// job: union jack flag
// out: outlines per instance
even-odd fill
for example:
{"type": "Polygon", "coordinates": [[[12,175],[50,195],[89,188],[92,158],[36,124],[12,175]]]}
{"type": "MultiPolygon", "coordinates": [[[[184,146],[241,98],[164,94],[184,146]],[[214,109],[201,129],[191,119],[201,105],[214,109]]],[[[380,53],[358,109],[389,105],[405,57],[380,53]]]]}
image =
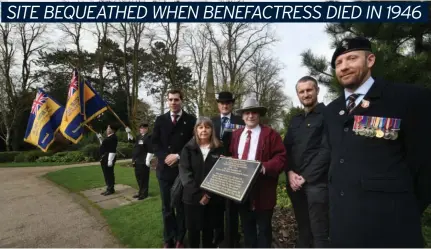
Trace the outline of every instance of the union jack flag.
{"type": "Polygon", "coordinates": [[[48,98],[49,97],[45,94],[41,92],[38,92],[35,99],[34,100],[32,105],[31,112],[32,114],[36,115],[37,112],[40,108],[46,101],[48,98]]]}
{"type": "Polygon", "coordinates": [[[69,99],[78,89],[78,75],[77,70],[74,70],[73,72],[73,76],[72,78],[69,86],[68,97],[69,99]]]}

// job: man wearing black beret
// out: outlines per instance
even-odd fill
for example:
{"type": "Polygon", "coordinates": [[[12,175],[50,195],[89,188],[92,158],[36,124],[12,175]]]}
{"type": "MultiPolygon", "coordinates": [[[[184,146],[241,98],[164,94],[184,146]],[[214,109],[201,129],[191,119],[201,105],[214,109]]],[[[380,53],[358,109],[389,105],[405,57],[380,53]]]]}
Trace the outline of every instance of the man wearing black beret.
{"type": "Polygon", "coordinates": [[[331,63],[339,83],[344,89],[342,95],[327,106],[325,113],[328,140],[327,147],[331,153],[331,160],[329,172],[330,238],[333,247],[423,247],[420,216],[431,200],[431,191],[430,162],[428,156],[431,150],[431,132],[427,131],[431,121],[430,103],[431,93],[428,89],[406,84],[398,84],[371,77],[371,70],[377,58],[373,53],[371,43],[365,38],[344,39],[334,52],[331,63]]]}
{"type": "Polygon", "coordinates": [[[134,140],[131,135],[131,131],[129,127],[126,127],[126,131],[128,135],[129,142],[135,142],[132,154],[132,160],[133,166],[135,170],[135,176],[138,184],[139,190],[137,194],[132,197],[142,200],[148,197],[149,187],[150,164],[153,156],[152,152],[151,141],[151,136],[148,132],[148,128],[149,126],[147,122],[143,122],[139,128],[139,135],[134,140]]]}

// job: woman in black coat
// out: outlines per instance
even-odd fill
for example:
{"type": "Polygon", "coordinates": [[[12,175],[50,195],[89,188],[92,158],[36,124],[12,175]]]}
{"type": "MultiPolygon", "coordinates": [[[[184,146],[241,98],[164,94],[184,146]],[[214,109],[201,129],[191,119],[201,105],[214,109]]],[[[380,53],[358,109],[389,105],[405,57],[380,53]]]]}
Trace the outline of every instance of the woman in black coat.
{"type": "Polygon", "coordinates": [[[212,242],[213,238],[213,231],[218,221],[223,218],[224,205],[223,198],[217,195],[207,192],[199,187],[220,156],[223,155],[223,147],[218,139],[216,138],[213,124],[210,118],[202,117],[197,120],[194,130],[194,137],[186,144],[181,153],[179,167],[179,176],[184,187],[183,192],[183,201],[185,209],[185,213],[186,227],[188,231],[188,237],[190,248],[199,248],[201,239],[203,248],[211,248],[215,247],[212,242]]]}

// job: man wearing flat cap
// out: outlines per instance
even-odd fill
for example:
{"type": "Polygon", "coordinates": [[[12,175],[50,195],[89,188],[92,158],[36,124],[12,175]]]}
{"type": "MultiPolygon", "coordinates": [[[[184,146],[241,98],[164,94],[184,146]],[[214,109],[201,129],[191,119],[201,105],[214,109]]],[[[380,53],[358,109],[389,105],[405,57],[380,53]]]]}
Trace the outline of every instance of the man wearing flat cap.
{"type": "MultiPolygon", "coordinates": [[[[224,91],[219,93],[216,99],[220,115],[212,118],[214,124],[216,136],[222,141],[225,148],[229,148],[233,131],[244,126],[244,122],[241,117],[233,114],[232,112],[235,99],[231,92],[224,91]]],[[[224,227],[223,221],[222,219],[215,232],[214,244],[217,245],[225,239],[226,243],[225,246],[230,248],[237,247],[239,242],[239,232],[238,234],[239,220],[237,206],[232,200],[226,200],[226,236],[224,236],[224,227]]],[[[230,152],[227,150],[226,156],[230,156],[230,152]]]]}
{"type": "Polygon", "coordinates": [[[272,227],[271,223],[274,208],[276,204],[277,196],[276,190],[278,182],[279,175],[283,172],[286,159],[286,151],[280,135],[273,129],[268,126],[260,124],[260,119],[267,113],[267,108],[259,105],[255,98],[249,98],[244,103],[242,108],[236,112],[242,116],[246,127],[235,130],[232,135],[230,150],[232,157],[244,160],[254,160],[262,162],[262,168],[253,185],[250,190],[249,197],[240,205],[239,209],[240,217],[244,235],[244,247],[251,248],[270,248],[272,244],[272,227]]]}
{"type": "Polygon", "coordinates": [[[330,238],[332,247],[423,247],[420,216],[431,200],[431,180],[429,154],[431,150],[431,133],[427,131],[431,122],[430,105],[431,92],[424,88],[406,84],[397,84],[372,77],[371,70],[376,60],[370,41],[364,38],[344,39],[334,52],[331,63],[339,83],[344,89],[342,95],[327,106],[325,113],[325,120],[327,128],[328,145],[331,155],[331,159],[328,177],[330,213],[330,238]]]}
{"type": "Polygon", "coordinates": [[[147,122],[143,122],[139,128],[139,135],[134,139],[131,135],[131,130],[127,126],[126,130],[128,137],[129,142],[135,142],[132,154],[132,160],[133,166],[135,170],[135,176],[138,184],[139,190],[137,194],[132,197],[137,199],[142,200],[148,197],[149,185],[150,165],[152,157],[153,157],[151,145],[151,136],[148,132],[148,127],[149,127],[147,122]]]}

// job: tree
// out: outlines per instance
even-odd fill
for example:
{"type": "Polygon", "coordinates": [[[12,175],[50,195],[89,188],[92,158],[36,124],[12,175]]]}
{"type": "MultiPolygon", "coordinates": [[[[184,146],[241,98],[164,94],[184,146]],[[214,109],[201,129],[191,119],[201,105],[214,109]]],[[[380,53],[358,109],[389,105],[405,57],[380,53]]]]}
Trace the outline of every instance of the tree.
{"type": "MultiPolygon", "coordinates": [[[[431,27],[429,23],[422,24],[404,23],[382,23],[372,24],[350,23],[335,23],[326,26],[326,33],[330,36],[333,41],[332,48],[344,38],[348,37],[363,36],[371,40],[373,44],[373,50],[376,54],[376,63],[372,71],[373,77],[385,79],[389,81],[400,82],[423,85],[427,87],[431,87],[431,27]]],[[[341,88],[334,76],[334,71],[330,68],[329,63],[326,59],[313,54],[310,50],[302,53],[302,63],[310,70],[310,74],[317,77],[321,83],[329,87],[331,92],[340,93],[341,88]]]]}
{"type": "Polygon", "coordinates": [[[260,104],[268,108],[267,114],[264,121],[273,126],[277,126],[282,120],[283,110],[291,105],[291,101],[289,97],[284,94],[283,90],[284,82],[280,77],[281,67],[279,62],[264,53],[264,51],[258,51],[250,60],[250,68],[247,79],[249,92],[258,100],[260,104]]]}
{"type": "Polygon", "coordinates": [[[293,107],[288,111],[283,111],[282,115],[283,117],[283,129],[282,134],[287,134],[288,129],[291,119],[295,116],[299,114],[304,112],[304,109],[301,107],[293,107]]]}
{"type": "MultiPolygon", "coordinates": [[[[187,29],[183,36],[183,40],[189,53],[191,54],[190,64],[195,78],[196,83],[195,89],[194,96],[196,100],[196,104],[198,109],[198,115],[204,114],[205,94],[205,63],[210,53],[210,48],[208,39],[206,39],[207,34],[206,33],[207,31],[204,25],[195,25],[188,29],[187,29]]],[[[214,77],[213,73],[210,74],[214,77]]],[[[214,82],[214,78],[212,81],[214,82]]]]}
{"type": "Polygon", "coordinates": [[[225,90],[229,90],[235,93],[240,99],[244,89],[244,81],[249,69],[248,64],[250,60],[255,54],[264,49],[276,41],[275,37],[269,24],[232,23],[220,23],[218,24],[205,24],[208,31],[207,38],[210,40],[215,49],[215,53],[218,76],[221,84],[221,88],[225,90]]]}

